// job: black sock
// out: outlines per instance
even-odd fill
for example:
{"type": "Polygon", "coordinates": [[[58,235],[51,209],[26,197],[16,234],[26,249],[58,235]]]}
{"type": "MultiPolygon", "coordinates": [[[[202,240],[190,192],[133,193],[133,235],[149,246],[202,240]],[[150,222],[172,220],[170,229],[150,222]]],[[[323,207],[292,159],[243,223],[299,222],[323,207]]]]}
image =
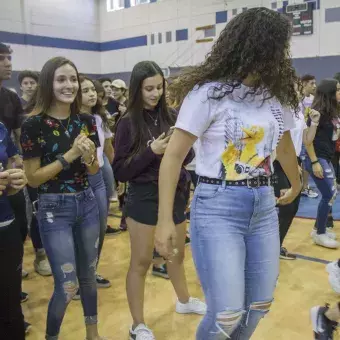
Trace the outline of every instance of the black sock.
{"type": "Polygon", "coordinates": [[[340,269],[340,258],[337,263],[337,264],[340,269]]]}

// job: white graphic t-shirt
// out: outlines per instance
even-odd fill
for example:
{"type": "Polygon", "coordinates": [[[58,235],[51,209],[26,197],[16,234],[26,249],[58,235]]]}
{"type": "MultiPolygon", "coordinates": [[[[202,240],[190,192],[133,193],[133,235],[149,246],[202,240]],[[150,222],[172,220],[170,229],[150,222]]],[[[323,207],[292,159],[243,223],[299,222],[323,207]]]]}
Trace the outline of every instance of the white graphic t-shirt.
{"type": "Polygon", "coordinates": [[[298,113],[296,115],[293,111],[292,113],[295,123],[295,128],[290,131],[292,140],[295,148],[296,154],[299,156],[301,152],[302,148],[303,140],[303,134],[305,129],[307,129],[307,125],[305,121],[304,110],[304,108],[302,104],[300,104],[300,109],[298,113]]]}
{"type": "Polygon", "coordinates": [[[190,92],[183,102],[175,127],[184,130],[198,137],[196,144],[196,173],[201,176],[226,180],[241,180],[261,176],[270,176],[273,170],[272,163],[275,158],[275,150],[284,132],[295,127],[292,113],[288,109],[284,110],[279,102],[274,98],[262,102],[263,94],[245,96],[250,89],[243,85],[234,89],[233,93],[219,100],[209,99],[208,95],[217,83],[210,83],[190,92]]]}

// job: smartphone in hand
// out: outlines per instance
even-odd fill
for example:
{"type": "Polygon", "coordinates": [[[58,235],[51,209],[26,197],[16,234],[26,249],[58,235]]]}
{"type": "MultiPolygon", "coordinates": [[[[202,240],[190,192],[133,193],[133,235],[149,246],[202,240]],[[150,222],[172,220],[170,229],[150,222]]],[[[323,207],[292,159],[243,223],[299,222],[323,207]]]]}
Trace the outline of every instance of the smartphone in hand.
{"type": "Polygon", "coordinates": [[[170,127],[170,128],[166,134],[165,138],[171,136],[174,131],[175,127],[176,126],[174,126],[170,127]]]}

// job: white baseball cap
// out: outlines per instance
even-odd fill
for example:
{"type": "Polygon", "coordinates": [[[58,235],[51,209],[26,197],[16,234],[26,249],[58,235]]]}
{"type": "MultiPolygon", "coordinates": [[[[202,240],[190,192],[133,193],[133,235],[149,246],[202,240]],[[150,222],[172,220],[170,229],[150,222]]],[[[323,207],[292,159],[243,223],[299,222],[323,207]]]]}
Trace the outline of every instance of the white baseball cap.
{"type": "Polygon", "coordinates": [[[126,84],[123,80],[119,79],[117,79],[112,82],[112,86],[118,88],[118,89],[122,89],[122,88],[126,90],[127,90],[127,88],[126,84]]]}

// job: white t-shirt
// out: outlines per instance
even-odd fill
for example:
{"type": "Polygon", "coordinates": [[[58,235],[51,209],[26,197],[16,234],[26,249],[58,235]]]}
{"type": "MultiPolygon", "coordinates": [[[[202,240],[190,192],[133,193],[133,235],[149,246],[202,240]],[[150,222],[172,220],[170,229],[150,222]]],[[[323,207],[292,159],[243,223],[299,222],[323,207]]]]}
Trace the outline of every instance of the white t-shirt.
{"type": "Polygon", "coordinates": [[[302,103],[302,109],[304,114],[306,114],[305,110],[308,108],[311,108],[312,104],[314,100],[314,96],[312,95],[307,96],[309,97],[305,96],[303,99],[301,105],[302,103]]]}
{"type": "Polygon", "coordinates": [[[296,154],[299,156],[301,153],[303,138],[303,133],[306,128],[307,130],[307,127],[304,116],[303,110],[303,106],[301,103],[300,108],[300,110],[297,116],[293,111],[292,113],[295,123],[295,128],[294,128],[290,131],[292,140],[296,151],[296,154]]]}
{"type": "Polygon", "coordinates": [[[96,121],[97,129],[100,143],[100,147],[97,148],[97,155],[99,166],[100,167],[102,167],[104,164],[103,154],[104,150],[105,139],[111,138],[112,137],[112,133],[108,130],[106,130],[103,126],[103,122],[101,117],[97,114],[94,115],[96,121]]]}
{"type": "Polygon", "coordinates": [[[233,93],[224,97],[220,100],[208,99],[208,94],[217,83],[210,83],[190,92],[183,102],[175,127],[184,130],[198,137],[196,155],[196,173],[201,176],[230,180],[240,180],[260,176],[269,176],[273,173],[272,163],[275,158],[276,148],[284,132],[294,127],[294,121],[292,113],[288,109],[284,110],[279,102],[274,98],[267,100],[263,103],[261,94],[254,96],[249,95],[243,98],[250,89],[243,85],[234,89],[233,93]]]}

